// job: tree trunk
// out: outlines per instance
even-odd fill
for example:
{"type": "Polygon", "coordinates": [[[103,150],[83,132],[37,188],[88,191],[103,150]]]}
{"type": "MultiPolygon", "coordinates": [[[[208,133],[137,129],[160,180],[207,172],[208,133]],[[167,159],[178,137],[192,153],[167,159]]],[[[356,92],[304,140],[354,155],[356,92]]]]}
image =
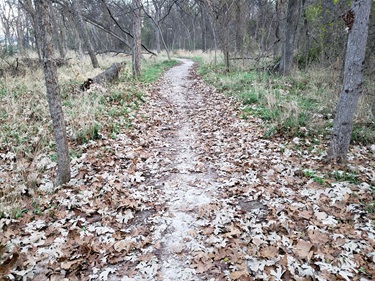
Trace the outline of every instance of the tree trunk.
{"type": "Polygon", "coordinates": [[[59,51],[60,58],[63,59],[65,58],[65,53],[66,53],[64,49],[63,44],[59,35],[60,32],[59,31],[58,23],[56,17],[55,11],[51,5],[51,9],[50,13],[52,22],[53,32],[55,36],[55,40],[57,47],[59,51]]]}
{"type": "Polygon", "coordinates": [[[42,61],[42,54],[41,45],[40,40],[41,42],[40,33],[40,27],[37,21],[36,16],[37,18],[36,12],[33,6],[32,0],[26,0],[22,2],[20,2],[23,7],[27,12],[30,16],[34,30],[33,30],[35,42],[35,48],[36,48],[39,60],[42,61]]]}
{"type": "Polygon", "coordinates": [[[286,4],[286,0],[277,0],[276,3],[275,7],[276,13],[276,21],[275,36],[276,42],[274,48],[274,55],[275,57],[280,55],[281,54],[281,50],[280,46],[283,44],[279,44],[285,42],[285,37],[286,17],[286,4]]]}
{"type": "Polygon", "coordinates": [[[141,74],[141,3],[142,5],[141,0],[133,0],[133,33],[133,37],[132,58],[132,63],[133,77],[135,78],[140,76],[141,74]]]}
{"type": "Polygon", "coordinates": [[[161,10],[155,3],[154,5],[156,10],[155,11],[155,23],[153,23],[152,22],[155,35],[155,38],[156,50],[159,55],[161,51],[161,36],[159,23],[161,15],[161,10]]]}
{"type": "Polygon", "coordinates": [[[21,7],[19,3],[18,4],[16,23],[17,39],[18,49],[22,55],[24,52],[24,32],[22,29],[22,21],[23,15],[21,7]]]}
{"type": "Polygon", "coordinates": [[[51,19],[49,15],[51,2],[48,0],[35,0],[39,28],[41,32],[40,36],[41,40],[43,58],[45,79],[49,108],[52,120],[57,153],[57,175],[56,184],[59,185],[67,183],[71,178],[69,153],[64,116],[61,103],[60,92],[60,88],[58,83],[57,70],[55,62],[53,58],[52,29],[51,19]]]}
{"type": "Polygon", "coordinates": [[[92,82],[94,83],[101,84],[109,83],[118,78],[120,70],[125,66],[125,63],[113,63],[108,69],[92,78],[92,82]]]}
{"type": "Polygon", "coordinates": [[[299,19],[300,5],[300,0],[289,0],[288,5],[286,20],[285,33],[284,39],[285,39],[282,43],[282,51],[279,72],[284,75],[289,75],[291,71],[293,59],[293,54],[295,46],[295,40],[299,19]]]}
{"type": "Polygon", "coordinates": [[[92,43],[85,28],[85,26],[82,17],[80,7],[80,0],[73,0],[72,3],[72,10],[79,33],[87,48],[92,64],[94,68],[99,68],[99,64],[97,59],[93,48],[92,43]]]}
{"type": "Polygon", "coordinates": [[[205,52],[207,49],[207,16],[208,16],[204,6],[201,2],[200,6],[201,18],[201,32],[202,50],[205,52]]]}
{"type": "Polygon", "coordinates": [[[342,90],[339,101],[337,105],[331,141],[327,157],[327,162],[335,161],[338,163],[342,163],[346,161],[347,154],[349,147],[353,127],[353,123],[355,111],[358,101],[362,93],[363,74],[365,55],[368,33],[368,23],[372,0],[355,0],[349,13],[354,16],[354,23],[347,25],[351,30],[348,37],[344,73],[344,78],[342,90]]]}

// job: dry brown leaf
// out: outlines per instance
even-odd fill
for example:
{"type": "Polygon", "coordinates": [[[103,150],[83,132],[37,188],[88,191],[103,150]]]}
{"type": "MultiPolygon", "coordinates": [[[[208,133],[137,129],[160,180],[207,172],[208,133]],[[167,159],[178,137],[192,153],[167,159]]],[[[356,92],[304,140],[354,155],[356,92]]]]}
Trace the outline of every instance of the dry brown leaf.
{"type": "Polygon", "coordinates": [[[278,247],[274,246],[261,246],[259,253],[260,256],[264,258],[271,259],[272,259],[279,255],[278,251],[278,247]]]}
{"type": "Polygon", "coordinates": [[[70,270],[72,266],[73,266],[81,262],[83,260],[81,259],[77,259],[75,260],[62,262],[61,264],[61,268],[65,270],[70,270]]]}
{"type": "Polygon", "coordinates": [[[16,253],[13,253],[12,257],[7,258],[4,262],[0,263],[0,277],[10,273],[10,271],[13,267],[17,261],[19,255],[16,251],[16,253]]]}
{"type": "Polygon", "coordinates": [[[231,272],[230,275],[231,280],[243,280],[243,281],[247,280],[251,280],[249,276],[248,272],[244,271],[234,271],[236,272],[231,272]]]}
{"type": "Polygon", "coordinates": [[[309,242],[304,240],[299,240],[293,251],[294,251],[294,253],[298,255],[301,259],[305,259],[308,257],[310,250],[311,249],[313,245],[309,242]]]}
{"type": "Polygon", "coordinates": [[[310,210],[306,210],[302,211],[298,213],[298,217],[301,218],[308,220],[310,220],[313,215],[313,212],[310,210]]]}
{"type": "Polygon", "coordinates": [[[312,243],[318,246],[320,245],[324,245],[326,243],[330,240],[328,235],[324,233],[317,229],[312,230],[311,228],[309,231],[308,229],[308,236],[311,242],[312,243]]]}
{"type": "Polygon", "coordinates": [[[242,232],[236,227],[232,224],[229,228],[229,232],[225,233],[223,236],[223,237],[228,238],[232,238],[237,236],[241,234],[242,232]]]}

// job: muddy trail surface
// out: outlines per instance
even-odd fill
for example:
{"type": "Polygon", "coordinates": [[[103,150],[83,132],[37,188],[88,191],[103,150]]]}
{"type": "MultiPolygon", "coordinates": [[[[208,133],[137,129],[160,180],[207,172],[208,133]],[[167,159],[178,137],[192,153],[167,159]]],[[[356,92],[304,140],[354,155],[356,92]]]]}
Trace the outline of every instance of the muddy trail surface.
{"type": "Polygon", "coordinates": [[[195,64],[189,60],[181,60],[181,64],[167,71],[145,96],[146,100],[132,120],[132,127],[117,135],[116,139],[104,138],[86,145],[84,154],[72,163],[73,178],[69,185],[40,197],[41,214],[27,213],[17,220],[6,218],[0,220],[1,244],[8,246],[0,251],[7,259],[0,273],[17,280],[270,280],[360,280],[371,280],[374,269],[374,229],[360,202],[371,193],[369,186],[375,179],[367,158],[355,164],[361,169],[362,185],[354,185],[348,182],[328,182],[319,184],[302,171],[321,166],[322,153],[312,144],[296,137],[293,141],[264,139],[261,121],[253,116],[242,120],[238,103],[207,86],[195,72],[195,64]]]}

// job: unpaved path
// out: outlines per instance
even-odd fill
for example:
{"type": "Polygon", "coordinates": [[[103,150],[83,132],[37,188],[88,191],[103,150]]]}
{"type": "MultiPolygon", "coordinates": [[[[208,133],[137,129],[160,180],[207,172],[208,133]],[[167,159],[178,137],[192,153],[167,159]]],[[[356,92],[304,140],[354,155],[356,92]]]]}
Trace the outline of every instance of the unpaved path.
{"type": "Polygon", "coordinates": [[[193,79],[189,78],[189,74],[192,70],[193,62],[188,60],[181,60],[182,64],[166,72],[160,90],[160,98],[164,99],[171,111],[170,117],[171,123],[167,125],[170,136],[165,139],[165,144],[172,159],[169,166],[174,172],[165,178],[163,190],[168,198],[166,211],[160,219],[160,223],[155,230],[154,241],[159,241],[161,245],[159,258],[162,264],[160,276],[160,280],[199,280],[193,269],[189,268],[191,253],[204,248],[196,238],[199,227],[197,217],[199,209],[210,203],[215,191],[215,177],[206,166],[203,173],[199,167],[203,164],[199,161],[197,152],[194,148],[196,144],[196,136],[190,116],[196,114],[195,109],[202,106],[202,97],[200,93],[196,93],[192,88],[193,79]]]}
{"type": "Polygon", "coordinates": [[[71,183],[51,194],[39,191],[34,211],[26,212],[17,220],[8,217],[0,218],[0,244],[1,259],[7,261],[7,267],[0,267],[0,274],[9,273],[10,280],[82,280],[161,281],[284,280],[374,280],[375,234],[371,215],[367,214],[361,202],[374,195],[369,185],[374,183],[373,159],[360,158],[362,148],[353,150],[352,159],[359,159],[356,164],[362,185],[324,178],[324,184],[319,184],[309,174],[324,170],[320,161],[324,155],[321,146],[299,138],[290,141],[282,139],[264,140],[261,120],[247,115],[247,120],[242,120],[238,103],[209,87],[195,74],[193,62],[181,59],[181,64],[168,71],[145,96],[146,102],[141,105],[137,113],[129,117],[133,125],[112,138],[106,137],[82,146],[83,154],[72,162],[73,177],[71,183]],[[305,169],[315,172],[304,173],[305,169]]]}

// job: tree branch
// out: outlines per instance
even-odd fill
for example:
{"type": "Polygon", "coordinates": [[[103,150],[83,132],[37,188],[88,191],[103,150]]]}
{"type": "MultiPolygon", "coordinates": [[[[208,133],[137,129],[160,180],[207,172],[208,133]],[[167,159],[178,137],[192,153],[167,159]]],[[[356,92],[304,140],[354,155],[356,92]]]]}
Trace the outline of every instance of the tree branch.
{"type": "MultiPolygon", "coordinates": [[[[112,13],[107,5],[104,0],[102,0],[103,4],[105,7],[108,13],[117,26],[121,29],[120,30],[132,38],[133,38],[133,35],[128,31],[122,28],[115,18],[114,17],[112,13]]],[[[145,45],[141,44],[142,47],[148,52],[153,55],[157,56],[157,54],[148,49],[145,45]]]]}

